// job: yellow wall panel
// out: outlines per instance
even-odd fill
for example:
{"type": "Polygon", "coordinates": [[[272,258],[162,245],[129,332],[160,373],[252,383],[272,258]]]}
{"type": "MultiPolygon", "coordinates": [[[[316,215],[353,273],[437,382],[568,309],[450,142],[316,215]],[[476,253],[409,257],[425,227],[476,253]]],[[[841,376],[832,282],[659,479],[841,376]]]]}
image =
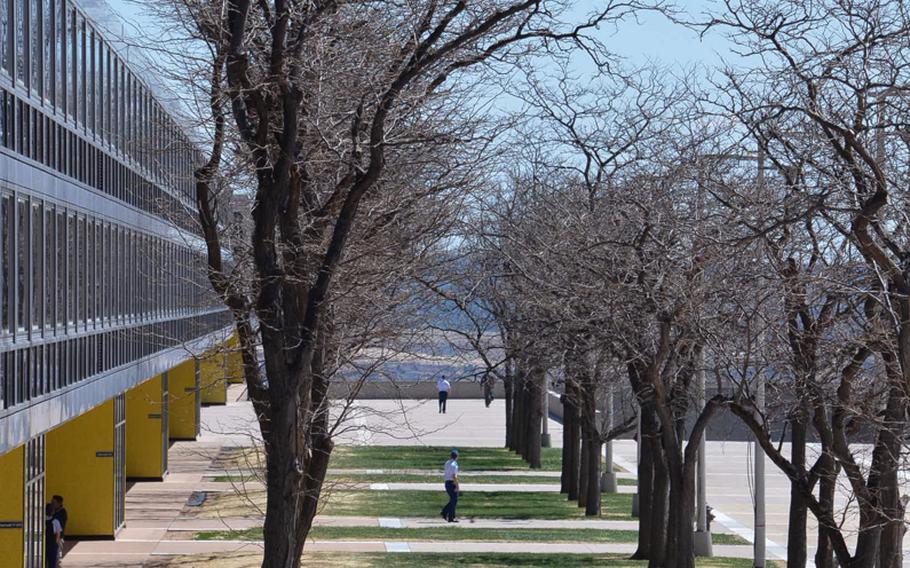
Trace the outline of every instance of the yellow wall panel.
{"type": "Polygon", "coordinates": [[[46,492],[48,500],[55,493],[64,497],[68,515],[67,534],[75,536],[114,536],[114,401],[110,400],[47,433],[46,438],[46,492]]]}
{"type": "Polygon", "coordinates": [[[211,352],[199,359],[200,367],[200,382],[202,401],[203,404],[226,404],[227,398],[226,363],[225,351],[220,347],[211,352]]]}
{"type": "MultiPolygon", "coordinates": [[[[20,446],[5,454],[0,457],[0,522],[9,523],[22,523],[24,510],[24,446],[20,446]]],[[[24,530],[20,527],[0,528],[0,566],[22,566],[24,530]]]]}
{"type": "Polygon", "coordinates": [[[165,474],[166,460],[163,454],[166,449],[163,443],[162,422],[166,415],[163,406],[163,378],[158,375],[126,392],[126,474],[128,478],[161,479],[165,474]]]}
{"type": "Polygon", "coordinates": [[[244,382],[244,374],[243,363],[239,340],[235,333],[226,344],[226,364],[225,373],[228,383],[232,384],[244,382]]]}
{"type": "Polygon", "coordinates": [[[169,437],[173,440],[194,440],[198,433],[198,415],[197,411],[199,392],[196,377],[196,362],[193,358],[168,371],[169,401],[169,437]]]}

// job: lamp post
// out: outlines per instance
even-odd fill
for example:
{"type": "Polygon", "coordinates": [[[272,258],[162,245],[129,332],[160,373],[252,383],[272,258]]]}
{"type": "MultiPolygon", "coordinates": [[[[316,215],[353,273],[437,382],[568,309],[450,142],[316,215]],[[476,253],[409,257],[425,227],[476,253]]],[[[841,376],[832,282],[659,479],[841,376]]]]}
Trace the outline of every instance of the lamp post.
{"type": "MultiPolygon", "coordinates": [[[[708,517],[706,493],[707,486],[706,479],[706,439],[707,433],[705,430],[699,442],[697,458],[697,476],[696,493],[697,497],[696,512],[696,531],[694,535],[694,551],[697,556],[708,557],[713,556],[712,538],[708,521],[708,517]]],[[[704,350],[699,348],[697,363],[697,409],[703,409],[706,401],[705,386],[704,350]]]]}
{"type": "MultiPolygon", "coordinates": [[[[753,435],[755,492],[754,501],[755,510],[754,515],[754,568],[764,568],[766,564],[766,525],[765,502],[765,466],[764,453],[760,449],[757,437],[753,435]]],[[[759,412],[764,413],[765,403],[765,383],[764,372],[760,371],[756,377],[756,398],[755,403],[759,412]]],[[[764,151],[760,146],[757,158],[758,168],[756,181],[760,189],[764,186],[764,151]]]]}

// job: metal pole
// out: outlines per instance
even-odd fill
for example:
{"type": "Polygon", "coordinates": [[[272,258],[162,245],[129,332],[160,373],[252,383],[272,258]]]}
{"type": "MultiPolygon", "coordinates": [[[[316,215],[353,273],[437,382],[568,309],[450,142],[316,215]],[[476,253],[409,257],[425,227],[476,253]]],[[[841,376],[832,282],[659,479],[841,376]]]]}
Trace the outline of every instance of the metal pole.
{"type": "MultiPolygon", "coordinates": [[[[697,501],[696,510],[697,528],[694,538],[695,554],[698,556],[709,557],[713,556],[712,538],[708,522],[706,492],[707,488],[706,477],[706,431],[699,440],[697,459],[697,484],[696,489],[697,501]]],[[[699,348],[697,363],[697,408],[700,412],[705,406],[706,401],[705,386],[704,352],[699,348]]]]}
{"type": "MultiPolygon", "coordinates": [[[[605,463],[601,479],[601,493],[614,493],[618,492],[616,473],[613,470],[613,455],[612,440],[608,440],[604,445],[605,463]]],[[[613,428],[614,424],[614,414],[613,407],[614,401],[613,390],[613,386],[611,383],[607,388],[607,392],[605,408],[606,416],[606,425],[605,427],[608,434],[613,428]]]]}
{"type": "MultiPolygon", "coordinates": [[[[759,568],[764,568],[766,557],[766,526],[765,503],[765,465],[764,454],[759,445],[756,438],[754,444],[755,509],[754,567],[759,568]]],[[[760,411],[764,412],[765,398],[765,380],[762,372],[757,378],[756,405],[760,411]]]]}
{"type": "MultiPolygon", "coordinates": [[[[636,446],[636,477],[638,473],[637,467],[640,463],[641,459],[641,409],[639,408],[637,423],[636,446]]],[[[640,509],[640,497],[639,492],[640,484],[640,480],[637,479],[636,490],[632,497],[632,509],[631,516],[635,518],[639,517],[640,509]]]]}
{"type": "MultiPolygon", "coordinates": [[[[755,481],[754,550],[754,567],[759,568],[764,568],[766,563],[766,526],[765,503],[765,467],[764,454],[760,447],[757,437],[753,436],[754,477],[755,481]]],[[[759,412],[764,413],[765,401],[765,380],[763,371],[757,373],[756,382],[756,406],[759,412]]],[[[760,189],[764,186],[764,150],[759,146],[758,155],[758,162],[757,183],[760,189]]],[[[758,342],[762,341],[761,334],[758,342]]]]}
{"type": "Polygon", "coordinates": [[[548,387],[549,377],[545,372],[543,380],[542,413],[542,424],[541,447],[546,448],[551,447],[551,437],[548,430],[549,406],[549,385],[548,387]]]}

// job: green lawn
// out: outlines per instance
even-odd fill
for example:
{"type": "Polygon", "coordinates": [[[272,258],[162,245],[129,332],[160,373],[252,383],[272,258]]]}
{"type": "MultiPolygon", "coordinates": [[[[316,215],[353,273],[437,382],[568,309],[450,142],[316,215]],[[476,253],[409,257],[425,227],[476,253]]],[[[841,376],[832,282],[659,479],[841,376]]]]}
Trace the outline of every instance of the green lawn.
{"type": "MultiPolygon", "coordinates": [[[[388,473],[380,474],[354,473],[344,471],[327,476],[326,483],[423,483],[441,482],[441,475],[437,473],[388,473]]],[[[460,478],[463,483],[502,484],[552,484],[557,485],[561,482],[558,477],[535,475],[464,475],[460,478]]],[[[220,475],[211,479],[217,482],[227,482],[232,481],[236,483],[251,481],[263,481],[260,477],[249,475],[220,475]]],[[[621,478],[617,480],[619,485],[633,486],[637,483],[634,479],[621,478]]]]}
{"type": "MultiPolygon", "coordinates": [[[[370,540],[393,541],[449,541],[458,540],[484,542],[504,541],[509,542],[572,542],[627,543],[637,541],[637,531],[631,530],[577,529],[473,528],[468,524],[436,527],[414,528],[386,528],[373,526],[357,527],[316,526],[310,533],[309,538],[316,540],[370,540]]],[[[263,536],[261,527],[239,531],[202,531],[194,535],[195,540],[232,540],[253,541],[262,540],[263,536]]],[[[748,542],[735,535],[721,534],[713,534],[714,544],[748,544],[748,542]]]]}
{"type": "MultiPolygon", "coordinates": [[[[335,469],[425,469],[441,471],[452,448],[432,446],[339,446],[333,451],[329,467],[335,469]]],[[[504,448],[472,447],[459,448],[460,455],[458,460],[462,471],[495,470],[528,470],[529,466],[520,456],[504,448]]],[[[559,471],[561,463],[561,448],[542,448],[542,470],[559,471]]]]}
{"type": "MultiPolygon", "coordinates": [[[[469,568],[645,568],[648,562],[628,560],[626,556],[618,554],[521,554],[495,553],[452,554],[412,553],[407,554],[387,553],[318,553],[304,552],[303,564],[309,568],[424,568],[432,566],[463,566],[469,568]]],[[[156,566],[191,568],[258,568],[261,564],[261,551],[230,554],[200,555],[166,558],[152,563],[156,566]]],[[[752,562],[748,559],[721,558],[700,558],[695,561],[697,566],[707,568],[751,568],[752,562]]]]}
{"type": "MultiPolygon", "coordinates": [[[[647,566],[647,561],[631,561],[624,555],[558,554],[513,554],[497,553],[455,554],[451,555],[422,553],[409,554],[363,555],[370,558],[360,558],[361,555],[350,555],[351,559],[358,558],[349,566],[393,568],[422,568],[430,566],[466,566],[472,568],[508,568],[512,567],[533,568],[601,568],[640,567],[647,566]]],[[[706,567],[749,568],[753,565],[750,559],[711,558],[698,560],[696,565],[706,567]]],[[[320,564],[310,564],[318,567],[320,564]]]]}
{"type": "MultiPolygon", "coordinates": [[[[466,491],[458,502],[458,515],[462,518],[560,519],[584,517],[584,509],[578,507],[576,503],[567,501],[565,496],[557,493],[524,492],[466,491]]],[[[441,491],[394,490],[372,491],[336,491],[331,493],[322,513],[328,515],[349,515],[383,517],[436,517],[447,500],[445,493],[441,491]]],[[[602,518],[626,520],[630,519],[632,495],[628,494],[604,494],[602,498],[602,518]]]]}

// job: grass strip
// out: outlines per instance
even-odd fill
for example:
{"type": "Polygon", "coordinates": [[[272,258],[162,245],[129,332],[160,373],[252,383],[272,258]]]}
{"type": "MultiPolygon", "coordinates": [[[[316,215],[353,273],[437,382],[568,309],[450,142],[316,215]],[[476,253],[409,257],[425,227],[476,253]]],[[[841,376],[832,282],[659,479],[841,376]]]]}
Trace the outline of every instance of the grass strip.
{"type": "MultiPolygon", "coordinates": [[[[387,528],[374,526],[348,527],[316,526],[311,531],[308,537],[314,540],[369,540],[392,541],[440,541],[509,542],[547,542],[566,543],[577,542],[600,543],[628,543],[637,541],[638,531],[632,530],[597,529],[593,528],[568,529],[500,528],[473,528],[469,525],[451,525],[449,526],[413,528],[387,528]]],[[[264,539],[261,527],[238,531],[202,531],[194,535],[194,540],[225,540],[258,541],[264,539]]],[[[712,534],[713,544],[749,544],[747,541],[735,535],[721,534],[712,534]]]]}
{"type": "MultiPolygon", "coordinates": [[[[329,488],[323,496],[320,514],[346,516],[393,517],[436,517],[448,499],[444,491],[418,490],[374,490],[354,491],[329,488]]],[[[463,518],[550,519],[573,519],[584,518],[584,510],[574,502],[567,501],[564,495],[553,492],[534,492],[464,491],[458,505],[458,515],[463,518]]],[[[204,505],[196,510],[196,516],[203,518],[260,517],[265,509],[266,496],[264,490],[251,490],[240,494],[229,492],[210,494],[204,505]]],[[[601,519],[630,520],[632,494],[603,494],[601,519]]]]}
{"type": "MultiPolygon", "coordinates": [[[[520,553],[413,553],[406,554],[388,553],[304,553],[304,564],[309,568],[425,568],[429,566],[461,566],[475,568],[644,568],[649,562],[629,560],[626,554],[542,554],[520,553]]],[[[239,553],[231,555],[192,556],[176,557],[165,560],[168,566],[186,568],[258,568],[261,564],[261,553],[239,553]]],[[[697,559],[698,568],[752,568],[752,559],[715,557],[697,559]]]]}
{"type": "MultiPolygon", "coordinates": [[[[467,491],[462,494],[458,504],[458,515],[463,518],[560,519],[584,517],[584,510],[558,493],[527,492],[467,491]]],[[[435,517],[448,500],[444,491],[404,490],[382,491],[336,491],[331,493],[323,513],[329,515],[361,515],[379,517],[435,517]]],[[[603,494],[601,519],[630,520],[632,494],[603,494]]]]}
{"type": "MultiPolygon", "coordinates": [[[[327,476],[326,483],[416,483],[441,482],[441,473],[395,473],[385,474],[349,473],[345,472],[335,475],[327,476]]],[[[560,483],[559,477],[527,475],[462,475],[461,480],[464,483],[501,484],[552,484],[556,485],[560,483]]],[[[216,482],[233,482],[237,483],[262,480],[261,477],[249,475],[245,476],[237,475],[221,475],[211,479],[216,482]]],[[[617,480],[619,485],[633,486],[637,483],[634,479],[621,478],[617,480]]]]}
{"type": "MultiPolygon", "coordinates": [[[[418,469],[441,470],[452,448],[439,446],[339,446],[333,451],[329,467],[340,469],[418,469]]],[[[529,466],[520,456],[504,448],[474,447],[459,448],[459,464],[462,471],[497,470],[528,470],[529,466]]],[[[548,471],[559,471],[561,462],[561,448],[542,448],[542,469],[548,471]]]]}

